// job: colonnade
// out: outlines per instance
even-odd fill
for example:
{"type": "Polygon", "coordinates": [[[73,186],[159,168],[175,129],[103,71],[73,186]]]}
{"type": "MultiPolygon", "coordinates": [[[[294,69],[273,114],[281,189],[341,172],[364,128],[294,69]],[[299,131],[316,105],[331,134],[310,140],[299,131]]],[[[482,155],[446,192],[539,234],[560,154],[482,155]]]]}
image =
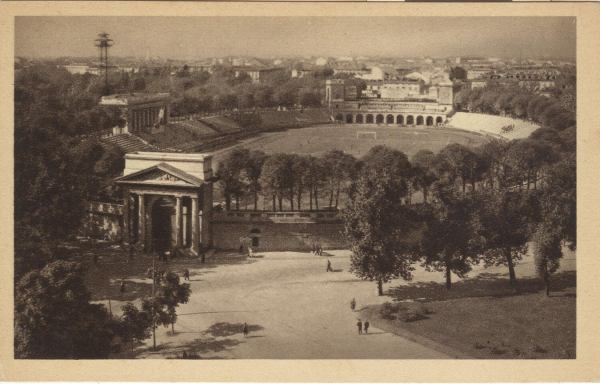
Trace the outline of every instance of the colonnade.
{"type": "Polygon", "coordinates": [[[141,128],[152,126],[159,122],[159,117],[161,108],[164,109],[164,117],[166,120],[167,108],[163,106],[154,106],[152,107],[146,107],[142,108],[132,109],[131,114],[131,128],[135,131],[141,128]]]}
{"type": "Polygon", "coordinates": [[[369,124],[390,124],[405,125],[430,126],[442,124],[445,120],[445,116],[414,114],[376,114],[372,113],[364,114],[355,114],[349,113],[345,114],[339,113],[335,117],[336,122],[337,121],[348,123],[369,124]]]}
{"type": "Polygon", "coordinates": [[[153,238],[152,229],[153,211],[158,200],[162,199],[173,204],[175,221],[172,235],[174,239],[173,248],[188,248],[197,255],[200,248],[200,241],[202,220],[198,194],[186,194],[166,195],[140,191],[126,191],[123,211],[124,239],[126,243],[136,244],[146,251],[153,251],[153,238]],[[186,218],[191,214],[191,219],[186,218]],[[188,221],[190,226],[188,231],[188,221]]]}

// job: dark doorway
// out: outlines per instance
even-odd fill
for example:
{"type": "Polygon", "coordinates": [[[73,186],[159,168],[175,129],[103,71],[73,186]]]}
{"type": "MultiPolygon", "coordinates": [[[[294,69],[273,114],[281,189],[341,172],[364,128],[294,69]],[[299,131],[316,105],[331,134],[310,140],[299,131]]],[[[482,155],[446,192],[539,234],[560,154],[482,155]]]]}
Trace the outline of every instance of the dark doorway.
{"type": "Polygon", "coordinates": [[[259,236],[261,232],[260,230],[255,228],[250,231],[250,236],[252,240],[252,247],[259,247],[259,240],[260,242],[259,236]]]}
{"type": "Polygon", "coordinates": [[[152,232],[153,250],[160,254],[171,249],[172,245],[172,226],[171,219],[174,212],[174,203],[168,199],[162,198],[154,202],[152,209],[152,232]]]}

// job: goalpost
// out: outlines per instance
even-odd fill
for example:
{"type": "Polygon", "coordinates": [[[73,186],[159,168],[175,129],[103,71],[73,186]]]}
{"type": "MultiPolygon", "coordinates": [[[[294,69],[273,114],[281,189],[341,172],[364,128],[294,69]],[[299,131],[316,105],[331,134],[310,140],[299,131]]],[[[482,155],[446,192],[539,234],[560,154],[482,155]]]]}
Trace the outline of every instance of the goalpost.
{"type": "Polygon", "coordinates": [[[359,139],[372,139],[377,140],[377,132],[373,131],[357,131],[356,134],[356,138],[359,139]]]}

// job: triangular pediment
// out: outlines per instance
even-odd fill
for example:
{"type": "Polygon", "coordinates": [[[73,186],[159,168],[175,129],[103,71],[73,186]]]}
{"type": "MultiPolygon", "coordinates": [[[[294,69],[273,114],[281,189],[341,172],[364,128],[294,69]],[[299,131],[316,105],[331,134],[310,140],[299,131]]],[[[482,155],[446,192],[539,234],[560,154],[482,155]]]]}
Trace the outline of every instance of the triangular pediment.
{"type": "Polygon", "coordinates": [[[139,181],[175,183],[180,184],[180,183],[189,184],[189,183],[174,175],[168,172],[159,169],[155,169],[140,175],[134,178],[130,179],[130,181],[139,181]]]}
{"type": "Polygon", "coordinates": [[[160,163],[152,167],[145,169],[117,178],[115,181],[119,183],[134,184],[165,185],[198,187],[202,185],[202,180],[199,179],[183,171],[164,163],[160,163]]]}

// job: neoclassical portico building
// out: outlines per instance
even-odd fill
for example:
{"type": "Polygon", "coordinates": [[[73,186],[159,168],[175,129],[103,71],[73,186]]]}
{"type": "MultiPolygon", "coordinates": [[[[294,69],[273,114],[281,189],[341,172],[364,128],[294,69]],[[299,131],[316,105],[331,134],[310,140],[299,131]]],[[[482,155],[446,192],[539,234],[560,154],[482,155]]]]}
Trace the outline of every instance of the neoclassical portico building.
{"type": "Polygon", "coordinates": [[[145,152],[126,154],[124,174],[115,180],[123,189],[124,198],[123,215],[123,241],[127,244],[137,244],[147,252],[174,249],[186,250],[197,256],[201,249],[212,246],[210,223],[212,206],[212,171],[210,155],[145,152]]]}

